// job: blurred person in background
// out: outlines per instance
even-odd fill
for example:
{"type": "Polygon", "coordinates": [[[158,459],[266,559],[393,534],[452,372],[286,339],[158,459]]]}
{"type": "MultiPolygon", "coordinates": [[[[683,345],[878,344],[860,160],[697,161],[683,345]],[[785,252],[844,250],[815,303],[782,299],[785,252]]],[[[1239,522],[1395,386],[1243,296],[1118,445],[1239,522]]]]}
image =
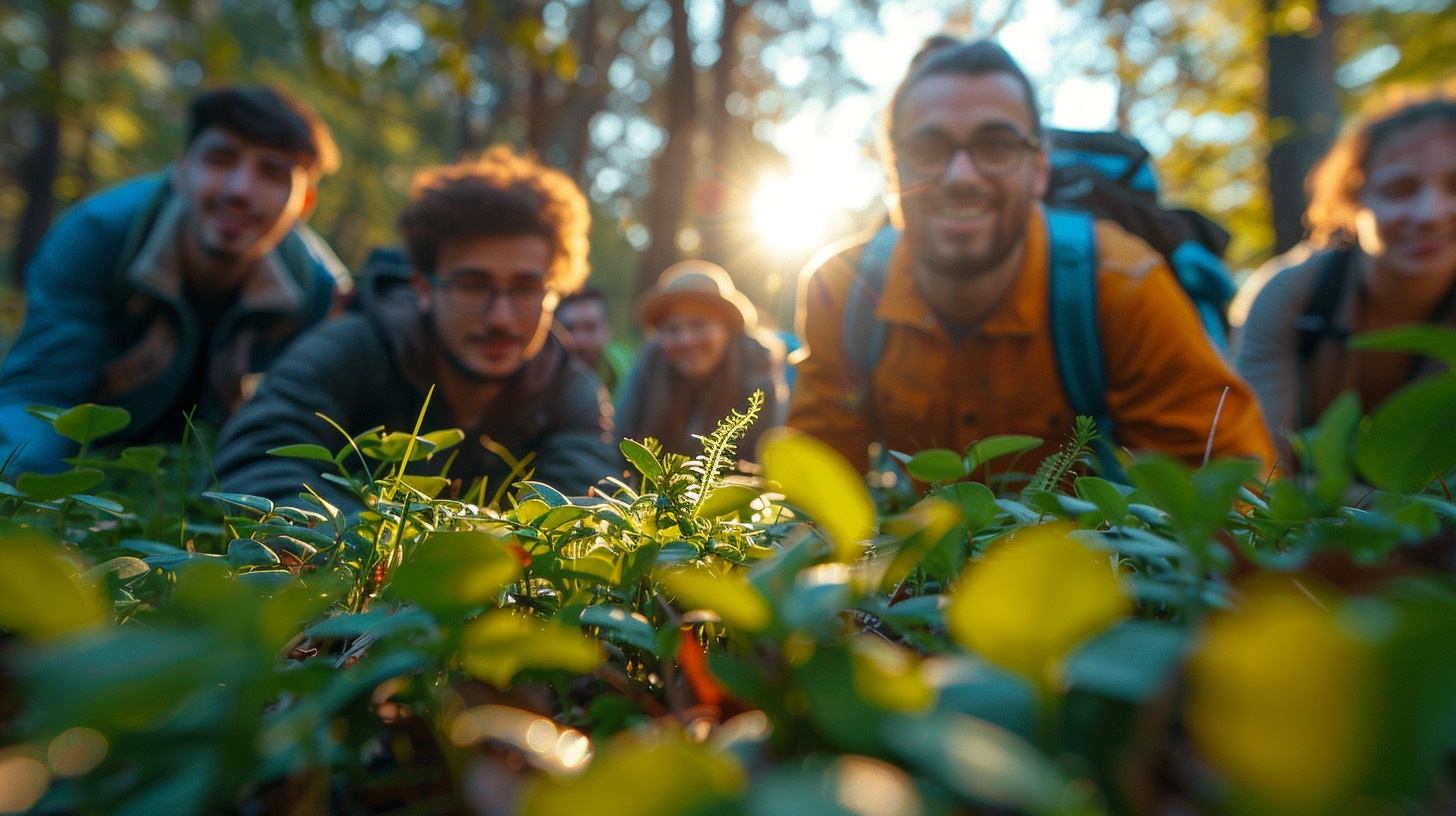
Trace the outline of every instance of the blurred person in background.
{"type": "Polygon", "coordinates": [[[130,426],[107,440],[134,443],[181,440],[189,413],[198,422],[215,428],[247,398],[259,375],[297,335],[329,314],[337,280],[347,281],[347,273],[333,252],[304,223],[315,207],[319,180],[339,167],[338,151],[327,126],[304,104],[268,87],[224,87],[200,94],[190,104],[186,148],[171,169],[134,179],[90,196],[66,212],[48,232],[26,270],[26,315],[22,331],[0,370],[0,459],[10,456],[8,473],[57,471],[76,447],[25,409],[34,403],[65,409],[85,401],[122,407],[131,414],[130,426]]]}
{"type": "Polygon", "coordinates": [[[756,311],[751,302],[736,289],[726,271],[711,262],[692,260],[671,265],[639,300],[639,317],[651,336],[616,399],[616,416],[621,436],[640,440],[649,436],[661,440],[665,451],[691,456],[702,453],[702,445],[694,435],[708,436],[732,410],[744,410],[755,390],[764,391],[764,410],[738,446],[739,459],[752,461],[762,432],[782,423],[787,397],[783,348],[775,337],[756,330],[756,311]]]}
{"type": "Polygon", "coordinates": [[[1346,341],[1354,334],[1414,323],[1436,323],[1456,327],[1456,96],[1448,92],[1441,97],[1385,105],[1346,130],[1306,180],[1311,200],[1305,216],[1310,235],[1307,243],[1271,262],[1251,284],[1255,294],[1237,345],[1237,366],[1259,395],[1284,468],[1296,467],[1288,435],[1315,422],[1338,395],[1353,389],[1367,411],[1413,380],[1446,367],[1422,356],[1394,352],[1350,350],[1346,341]]]}
{"type": "Polygon", "coordinates": [[[587,276],[588,207],[583,196],[569,176],[498,146],[476,160],[421,170],[398,222],[409,260],[408,276],[387,274],[393,265],[387,257],[373,257],[387,272],[363,276],[370,291],[360,291],[361,309],[322,326],[299,340],[270,370],[256,396],[222,429],[214,466],[222,489],[282,500],[295,500],[305,482],[336,506],[359,509],[359,501],[320,477],[320,462],[268,455],[269,449],[303,442],[335,449],[347,443],[329,419],[353,437],[380,425],[388,432],[411,432],[429,396],[421,432],[458,428],[466,434],[458,449],[410,466],[416,475],[437,475],[447,464],[458,495],[484,479],[487,498],[511,476],[511,462],[532,455],[533,477],[571,495],[585,494],[599,479],[621,471],[606,394],[597,379],[551,330],[559,294],[576,290],[587,276]]]}
{"type": "Polygon", "coordinates": [[[608,302],[605,293],[598,289],[588,287],[562,298],[556,312],[556,319],[571,337],[574,353],[595,372],[609,391],[614,394],[632,367],[633,353],[626,345],[613,341],[608,302]]]}
{"type": "Polygon", "coordinates": [[[1211,343],[1193,304],[1157,250],[1109,219],[1054,217],[1043,203],[1053,176],[1034,89],[1021,68],[1001,46],[989,40],[961,43],[938,36],[929,41],[890,100],[885,121],[886,164],[895,229],[829,246],[808,264],[799,299],[799,327],[809,353],[800,363],[787,424],[829,444],[861,472],[869,468],[871,446],[908,453],[937,446],[963,451],[976,441],[1000,434],[1023,434],[1044,440],[1026,459],[1034,464],[1055,452],[1071,434],[1078,414],[1071,386],[1085,381],[1087,372],[1061,366],[1060,327],[1052,324],[1053,269],[1090,277],[1085,313],[1099,345],[1090,356],[1102,366],[1098,422],[1106,440],[1131,450],[1160,450],[1190,463],[1201,463],[1210,444],[1214,456],[1254,458],[1271,465],[1274,453],[1253,395],[1211,343]],[[1058,224],[1075,228],[1056,235],[1058,224]]]}

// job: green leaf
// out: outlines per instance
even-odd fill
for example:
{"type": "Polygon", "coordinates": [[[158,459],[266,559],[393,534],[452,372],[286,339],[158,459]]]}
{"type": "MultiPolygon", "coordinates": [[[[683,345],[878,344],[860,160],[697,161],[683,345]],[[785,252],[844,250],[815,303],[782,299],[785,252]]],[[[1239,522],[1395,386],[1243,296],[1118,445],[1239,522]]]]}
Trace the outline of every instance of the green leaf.
{"type": "Polygon", "coordinates": [[[1447,374],[1420,381],[1399,391],[1375,411],[1360,429],[1355,442],[1355,464],[1365,480],[1379,488],[1394,492],[1413,492],[1421,490],[1438,476],[1456,466],[1456,434],[1450,431],[1456,427],[1456,374],[1447,374]]]}
{"type": "Polygon", "coordinates": [[[529,481],[523,481],[518,483],[526,486],[551,508],[571,505],[570,500],[554,488],[541,482],[529,481]]]}
{"type": "Polygon", "coordinates": [[[990,723],[956,714],[927,718],[892,717],[881,726],[880,735],[891,754],[901,759],[910,769],[920,771],[960,795],[980,802],[1034,814],[1093,814],[1101,812],[1089,798],[1089,790],[1073,783],[1060,769],[1025,740],[990,723]]]}
{"type": "Polygon", "coordinates": [[[1302,434],[1308,470],[1316,475],[1314,494],[1327,505],[1336,506],[1344,502],[1345,495],[1353,482],[1354,470],[1352,441],[1363,417],[1359,396],[1352,390],[1339,396],[1324,413],[1316,425],[1302,434]]]}
{"type": "Polygon", "coordinates": [[[87,570],[82,576],[84,583],[93,584],[100,583],[107,575],[114,575],[116,580],[123,583],[135,578],[146,575],[150,572],[151,568],[147,563],[135,557],[124,556],[111,559],[87,570]]]}
{"type": "Polygon", "coordinates": [[[650,654],[655,654],[657,634],[650,621],[640,613],[628,611],[620,607],[607,604],[601,604],[583,610],[580,617],[580,625],[600,628],[604,634],[619,641],[636,647],[650,654]]]}
{"type": "Polygon", "coordinates": [[[103,472],[94,468],[80,468],[53,475],[47,475],[32,473],[23,473],[16,479],[16,487],[29,497],[38,501],[49,501],[73,496],[87,491],[101,483],[105,477],[103,472]]]}
{"type": "Polygon", "coordinates": [[[1024,435],[998,435],[981,440],[971,445],[966,454],[965,461],[967,472],[973,472],[982,465],[997,458],[1039,448],[1045,441],[1041,438],[1024,435]]]}
{"type": "Polygon", "coordinates": [[[1456,369],[1456,330],[1446,327],[1430,325],[1407,325],[1384,330],[1364,333],[1351,338],[1348,344],[1351,349],[1366,350],[1382,350],[1404,352],[1432,358],[1443,362],[1449,367],[1456,369]]]}
{"type": "Polygon", "coordinates": [[[943,449],[928,449],[915,453],[906,464],[906,472],[914,478],[923,482],[949,482],[963,478],[966,474],[965,464],[961,456],[954,451],[943,449]]]}
{"type": "Polygon", "coordinates": [[[234,568],[273,566],[280,564],[280,558],[273,550],[259,542],[249,539],[235,539],[229,543],[227,550],[228,559],[234,568]]]}
{"type": "Polygon", "coordinates": [[[564,505],[553,508],[534,522],[536,527],[543,530],[551,530],[593,515],[593,509],[572,505],[564,505]]]}
{"type": "Polygon", "coordinates": [[[397,463],[402,461],[413,440],[415,446],[410,454],[410,462],[423,460],[433,454],[436,449],[435,443],[421,437],[416,439],[412,434],[400,432],[393,432],[376,436],[368,436],[357,441],[360,451],[366,456],[388,463],[397,463]]]}
{"type": "Polygon", "coordinates": [[[123,514],[126,510],[122,505],[112,500],[101,497],[83,494],[78,494],[71,497],[76,503],[117,515],[123,514]]]}
{"type": "Polygon", "coordinates": [[[789,503],[803,510],[825,531],[833,546],[836,560],[847,562],[859,557],[862,551],[861,543],[873,534],[875,517],[874,506],[862,477],[834,449],[814,438],[783,427],[768,431],[760,445],[760,456],[766,478],[777,483],[789,503]]]}
{"type": "Polygon", "coordinates": [[[57,416],[53,424],[57,433],[66,438],[83,445],[121,430],[130,424],[130,414],[123,408],[86,403],[72,408],[57,416]]]}
{"type": "Polygon", "coordinates": [[[763,630],[771,621],[772,611],[764,596],[751,584],[738,575],[715,576],[705,571],[689,567],[676,567],[655,573],[654,577],[665,586],[669,594],[683,611],[703,609],[713,612],[728,626],[743,632],[755,632],[763,630]]]}
{"type": "Polygon", "coordinates": [[[34,538],[0,539],[0,626],[30,638],[46,639],[97,626],[109,619],[108,608],[94,588],[77,580],[73,567],[61,558],[62,552],[58,547],[34,538]]]}
{"type": "Polygon", "coordinates": [[[265,452],[269,455],[320,461],[334,463],[334,454],[322,446],[314,444],[295,444],[270,449],[265,452]]]}
{"type": "Polygon", "coordinates": [[[598,643],[579,632],[548,623],[538,618],[497,609],[467,624],[461,635],[460,657],[464,670],[476,678],[504,689],[519,672],[527,670],[557,670],[577,674],[591,673],[604,661],[605,656],[598,643]]]}
{"type": "Polygon", "coordinates": [[[459,429],[452,428],[439,430],[420,435],[421,439],[435,446],[434,450],[437,452],[445,450],[460,444],[465,438],[464,432],[459,429]]]}
{"type": "Polygon", "coordinates": [[[1133,703],[1143,703],[1166,687],[1189,647],[1190,635],[1188,630],[1168,624],[1148,621],[1130,621],[1119,625],[1097,637],[1071,654],[1065,666],[1064,682],[1067,687],[1133,703]]]}
{"type": "Polygon", "coordinates": [[[520,574],[520,563],[507,547],[505,540],[481,531],[436,532],[417,547],[395,573],[389,589],[398,598],[411,601],[444,619],[470,611],[487,603],[520,574]]]}
{"type": "Polygon", "coordinates": [[[1186,466],[1170,457],[1161,455],[1153,455],[1135,462],[1127,467],[1126,472],[1133,485],[1142,491],[1153,505],[1176,518],[1191,519],[1198,515],[1199,500],[1191,478],[1191,472],[1186,466]]]}
{"type": "Polygon", "coordinates": [[[234,579],[237,583],[247,586],[269,595],[280,593],[286,590],[303,586],[298,578],[287,570],[262,570],[238,574],[234,579]]]}
{"type": "Polygon", "coordinates": [[[450,484],[450,480],[444,477],[436,476],[404,475],[400,480],[404,485],[430,499],[437,498],[450,484]]]}
{"type": "Polygon", "coordinates": [[[676,733],[666,732],[656,736],[625,735],[593,759],[583,773],[557,781],[545,774],[536,776],[523,793],[518,812],[523,816],[563,816],[567,814],[591,814],[595,816],[681,816],[719,812],[711,808],[725,805],[748,789],[748,775],[734,759],[676,733]]]}
{"type": "Polygon", "coordinates": [[[643,476],[645,480],[654,484],[661,484],[664,472],[661,464],[651,451],[637,441],[629,439],[623,439],[619,447],[624,456],[643,476]]]}
{"type": "Polygon", "coordinates": [[[26,413],[47,423],[53,425],[55,421],[64,411],[64,409],[54,406],[39,404],[32,404],[25,407],[26,413]]]}
{"type": "Polygon", "coordinates": [[[71,460],[77,467],[94,467],[102,469],[128,471],[157,476],[162,475],[159,466],[168,453],[162,446],[136,446],[124,448],[114,460],[92,458],[71,460]]]}
{"type": "Polygon", "coordinates": [[[1108,480],[1097,477],[1080,477],[1075,480],[1074,491],[1081,498],[1094,504],[1108,523],[1114,525],[1121,525],[1128,515],[1128,504],[1127,495],[1132,489],[1125,486],[1121,488],[1108,480]]]}
{"type": "Polygon", "coordinates": [[[179,547],[173,545],[141,539],[133,539],[127,538],[118,542],[119,547],[146,555],[170,555],[184,552],[179,547]]]}
{"type": "Polygon", "coordinates": [[[974,533],[990,525],[1001,512],[993,492],[986,485],[974,482],[961,482],[942,487],[936,494],[958,506],[964,516],[964,523],[970,532],[974,533]]]}
{"type": "Polygon", "coordinates": [[[273,502],[265,498],[243,494],[214,492],[209,491],[202,494],[205,498],[211,498],[229,504],[245,508],[263,514],[272,512],[274,507],[273,502]]]}
{"type": "Polygon", "coordinates": [[[697,515],[702,518],[718,518],[737,513],[761,495],[761,491],[747,485],[727,483],[710,490],[697,510],[697,515]]]}

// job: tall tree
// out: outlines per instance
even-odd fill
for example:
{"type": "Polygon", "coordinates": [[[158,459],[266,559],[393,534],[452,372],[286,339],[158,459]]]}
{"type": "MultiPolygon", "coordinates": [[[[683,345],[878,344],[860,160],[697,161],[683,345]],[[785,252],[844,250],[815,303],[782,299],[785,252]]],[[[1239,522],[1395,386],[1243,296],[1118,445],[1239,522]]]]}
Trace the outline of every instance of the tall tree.
{"type": "Polygon", "coordinates": [[[1267,160],[1275,252],[1283,252],[1302,240],[1304,232],[1302,216],[1307,203],[1304,187],[1304,177],[1330,146],[1340,113],[1339,94],[1334,79],[1337,62],[1334,44],[1337,22],[1326,0],[1307,0],[1295,3],[1268,0],[1271,24],[1267,41],[1268,76],[1267,83],[1267,116],[1270,145],[1267,160]]]}

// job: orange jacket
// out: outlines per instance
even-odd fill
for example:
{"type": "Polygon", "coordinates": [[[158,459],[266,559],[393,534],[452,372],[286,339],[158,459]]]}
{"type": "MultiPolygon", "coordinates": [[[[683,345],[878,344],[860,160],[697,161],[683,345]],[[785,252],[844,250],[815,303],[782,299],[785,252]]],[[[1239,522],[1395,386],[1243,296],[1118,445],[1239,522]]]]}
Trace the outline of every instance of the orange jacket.
{"type": "MultiPolygon", "coordinates": [[[[877,441],[901,453],[941,447],[962,451],[978,439],[1001,434],[1028,434],[1046,441],[1016,462],[1016,471],[1029,472],[1070,438],[1074,415],[1058,376],[1048,320],[1048,237],[1040,207],[1031,216],[1022,273],[994,312],[958,343],[954,343],[914,283],[909,251],[902,241],[894,250],[877,317],[887,324],[883,350],[873,377],[871,405],[855,405],[856,386],[843,341],[844,316],[863,246],[852,247],[827,258],[805,282],[799,301],[799,329],[810,352],[799,366],[787,424],[824,440],[864,471],[869,443],[877,441]]],[[[1273,462],[1273,448],[1253,394],[1209,342],[1191,303],[1156,251],[1110,222],[1096,222],[1099,252],[1098,317],[1109,384],[1106,397],[1119,446],[1164,451],[1195,465],[1201,462],[1221,395],[1228,390],[1214,439],[1213,455],[1257,457],[1266,467],[1273,462]]]]}

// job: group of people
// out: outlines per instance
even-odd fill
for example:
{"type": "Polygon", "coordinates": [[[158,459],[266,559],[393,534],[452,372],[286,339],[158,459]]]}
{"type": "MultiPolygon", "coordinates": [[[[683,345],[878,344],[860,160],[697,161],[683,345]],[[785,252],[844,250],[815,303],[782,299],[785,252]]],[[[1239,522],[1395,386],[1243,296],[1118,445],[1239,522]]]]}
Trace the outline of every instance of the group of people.
{"type": "MultiPolygon", "coordinates": [[[[306,225],[320,180],[340,162],[327,128],[311,110],[275,89],[234,86],[202,94],[192,102],[186,149],[170,170],[104,191],[75,206],[52,228],[26,272],[27,319],[0,373],[0,449],[8,473],[58,470],[72,446],[26,408],[96,402],[124,406],[133,418],[118,442],[178,438],[189,421],[221,426],[213,465],[222,490],[289,500],[307,486],[341,507],[356,501],[319,475],[318,461],[269,455],[277,447],[310,442],[334,449],[370,429],[461,428],[467,439],[455,452],[412,465],[412,471],[497,484],[525,459],[537,479],[575,494],[622,470],[616,439],[654,437],[670,452],[692,454],[720,419],[762,390],[764,413],[740,451],[750,461],[762,430],[783,423],[820,438],[864,471],[874,449],[963,448],[992,434],[1029,434],[1046,440],[1041,456],[1065,441],[1077,412],[1049,296],[1056,237],[1045,205],[1051,169],[1034,89],[1021,68],[996,43],[933,40],[890,100],[885,124],[894,231],[830,247],[802,280],[796,382],[790,394],[782,339],[759,328],[755,310],[721,267],[698,259],[675,264],[633,305],[649,337],[633,365],[609,339],[606,296],[586,283],[588,204],[570,177],[506,148],[418,173],[398,222],[402,247],[378,249],[363,264],[350,308],[337,307],[343,265],[306,225]]],[[[1345,389],[1354,388],[1371,404],[1436,366],[1428,360],[1347,349],[1349,334],[1402,323],[1456,320],[1456,102],[1439,99],[1406,106],[1347,132],[1312,178],[1311,251],[1271,276],[1255,300],[1232,363],[1213,342],[1163,256],[1110,221],[1088,222],[1097,347],[1090,352],[1104,367],[1105,432],[1123,449],[1162,451],[1196,464],[1210,452],[1295,469],[1287,438],[1345,389]]]]}

